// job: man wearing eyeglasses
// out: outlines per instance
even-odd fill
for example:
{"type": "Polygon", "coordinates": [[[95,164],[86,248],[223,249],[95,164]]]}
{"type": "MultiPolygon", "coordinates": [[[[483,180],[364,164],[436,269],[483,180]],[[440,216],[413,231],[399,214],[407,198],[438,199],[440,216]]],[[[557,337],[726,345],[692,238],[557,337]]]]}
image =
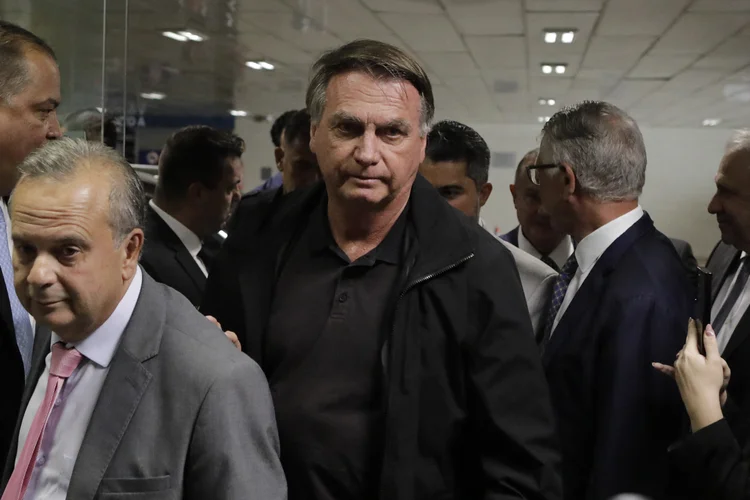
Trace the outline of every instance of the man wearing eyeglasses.
{"type": "Polygon", "coordinates": [[[553,398],[563,453],[563,476],[566,499],[603,500],[622,493],[637,493],[657,500],[665,498],[667,479],[667,448],[679,437],[682,412],[678,393],[669,379],[652,370],[651,360],[672,362],[683,342],[689,316],[690,288],[685,271],[669,239],[659,232],[638,202],[645,180],[646,154],[643,138],[634,120],[615,106],[602,102],[585,102],[555,114],[545,126],[537,163],[527,169],[530,181],[539,186],[542,211],[550,215],[552,225],[578,242],[555,284],[543,338],[543,361],[553,398]]]}
{"type": "Polygon", "coordinates": [[[500,236],[503,240],[537,258],[559,272],[574,250],[574,246],[570,237],[551,225],[549,215],[540,211],[539,187],[531,182],[526,172],[527,167],[534,164],[538,155],[538,148],[527,152],[517,166],[514,183],[510,185],[510,190],[516,211],[519,224],[516,228],[500,236]]]}

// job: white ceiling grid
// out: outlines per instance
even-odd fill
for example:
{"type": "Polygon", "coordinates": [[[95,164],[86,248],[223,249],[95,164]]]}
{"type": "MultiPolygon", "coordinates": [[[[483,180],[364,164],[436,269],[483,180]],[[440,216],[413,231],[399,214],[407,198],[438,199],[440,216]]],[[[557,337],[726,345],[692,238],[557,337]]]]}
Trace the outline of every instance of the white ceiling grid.
{"type": "MultiPolygon", "coordinates": [[[[722,118],[721,127],[750,126],[750,0],[238,0],[238,39],[245,49],[295,71],[261,75],[266,79],[294,77],[305,83],[307,67],[320,52],[357,38],[374,38],[396,44],[418,58],[434,82],[438,116],[478,122],[503,123],[536,123],[539,116],[548,116],[561,106],[585,99],[606,99],[632,112],[639,121],[654,126],[700,126],[704,118],[722,118]],[[577,29],[573,44],[545,44],[542,37],[545,28],[577,29]],[[541,63],[563,63],[568,66],[565,75],[542,75],[541,63]],[[555,98],[556,106],[539,106],[539,98],[555,98]]],[[[276,113],[266,96],[252,95],[255,76],[248,75],[236,95],[239,104],[259,112],[276,113]]],[[[301,90],[285,96],[300,101],[301,90]]]]}

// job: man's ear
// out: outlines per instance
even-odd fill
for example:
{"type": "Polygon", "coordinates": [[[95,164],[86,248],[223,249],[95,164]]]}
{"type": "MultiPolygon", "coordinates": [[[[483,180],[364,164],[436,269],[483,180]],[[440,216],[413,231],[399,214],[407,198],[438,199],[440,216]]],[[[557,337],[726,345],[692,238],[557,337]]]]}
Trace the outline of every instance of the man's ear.
{"type": "Polygon", "coordinates": [[[121,250],[123,253],[123,261],[122,276],[123,280],[127,280],[134,276],[137,268],[144,241],[144,234],[142,230],[138,228],[132,230],[130,234],[124,239],[121,250]]]}
{"type": "Polygon", "coordinates": [[[274,151],[274,152],[277,168],[280,172],[283,172],[283,162],[284,152],[282,148],[280,147],[276,147],[274,151]]]}
{"type": "Polygon", "coordinates": [[[310,130],[310,140],[309,145],[311,152],[315,154],[316,152],[316,133],[318,129],[319,124],[317,123],[311,123],[310,130]]]}
{"type": "Polygon", "coordinates": [[[481,188],[479,193],[479,197],[480,207],[484,206],[491,194],[493,189],[493,185],[489,182],[486,182],[481,188]]]}
{"type": "Polygon", "coordinates": [[[509,190],[513,199],[515,200],[516,194],[516,188],[515,184],[510,184],[509,186],[509,190]]]}
{"type": "Polygon", "coordinates": [[[188,186],[187,195],[188,199],[192,200],[196,200],[200,199],[203,195],[206,188],[199,182],[193,182],[188,186]]]}
{"type": "Polygon", "coordinates": [[[563,164],[564,170],[564,178],[568,196],[575,194],[576,189],[577,185],[577,180],[574,172],[572,168],[567,164],[563,164]]]}

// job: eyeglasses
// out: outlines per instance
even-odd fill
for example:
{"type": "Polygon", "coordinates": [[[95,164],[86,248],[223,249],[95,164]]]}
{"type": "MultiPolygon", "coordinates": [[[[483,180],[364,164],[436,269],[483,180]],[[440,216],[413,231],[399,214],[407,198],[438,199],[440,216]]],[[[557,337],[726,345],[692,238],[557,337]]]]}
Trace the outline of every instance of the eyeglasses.
{"type": "Polygon", "coordinates": [[[546,164],[532,165],[527,167],[527,173],[528,177],[533,184],[538,186],[540,185],[539,176],[539,171],[547,169],[563,169],[564,165],[557,163],[546,164]]]}

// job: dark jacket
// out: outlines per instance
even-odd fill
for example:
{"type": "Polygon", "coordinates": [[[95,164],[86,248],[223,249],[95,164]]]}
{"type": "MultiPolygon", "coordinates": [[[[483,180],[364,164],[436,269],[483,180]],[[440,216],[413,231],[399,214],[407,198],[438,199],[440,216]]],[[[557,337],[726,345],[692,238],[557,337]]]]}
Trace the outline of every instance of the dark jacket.
{"type": "MultiPolygon", "coordinates": [[[[682,497],[694,499],[715,498],[730,500],[750,499],[750,341],[750,308],[741,318],[722,354],[731,370],[731,377],[728,389],[728,400],[723,410],[726,419],[687,437],[670,451],[670,457],[673,468],[674,483],[679,486],[682,497]]],[[[706,266],[713,273],[712,293],[714,301],[725,282],[733,276],[740,259],[741,251],[730,245],[721,242],[714,248],[706,266]]]]}
{"type": "Polygon", "coordinates": [[[559,322],[544,352],[543,360],[556,412],[563,454],[563,476],[566,500],[605,500],[621,493],[637,493],[656,500],[666,497],[668,473],[667,448],[679,438],[682,429],[684,411],[676,385],[651,367],[653,361],[672,364],[677,353],[684,343],[692,296],[690,285],[681,263],[669,240],[656,230],[649,216],[645,215],[608,248],[593,267],[559,322]]]}
{"type": "Polygon", "coordinates": [[[507,233],[500,235],[500,238],[505,241],[516,247],[519,247],[519,240],[518,233],[520,229],[520,226],[516,226],[515,228],[507,233]]]}
{"type": "MultiPolygon", "coordinates": [[[[20,408],[25,382],[25,377],[22,359],[17,343],[10,305],[3,276],[0,272],[0,380],[2,380],[2,389],[0,401],[0,462],[3,462],[10,448],[16,421],[20,408]]],[[[0,244],[7,244],[4,239],[0,244]]]]}
{"type": "Polygon", "coordinates": [[[152,208],[148,205],[145,232],[145,241],[140,263],[144,270],[154,279],[180,292],[197,307],[200,303],[206,282],[206,277],[194,259],[180,239],[168,225],[152,208]]]}
{"type": "MultiPolygon", "coordinates": [[[[385,500],[462,499],[559,499],[561,494],[555,435],[549,399],[519,278],[511,255],[491,235],[447,205],[420,175],[412,189],[400,291],[394,298],[395,310],[383,349],[383,375],[386,384],[382,473],[378,498],[385,500]]],[[[246,352],[263,366],[263,345],[275,280],[297,236],[325,195],[322,183],[304,193],[293,192],[262,237],[238,227],[227,241],[207,285],[202,312],[216,316],[225,328],[236,331],[246,352]]]]}

